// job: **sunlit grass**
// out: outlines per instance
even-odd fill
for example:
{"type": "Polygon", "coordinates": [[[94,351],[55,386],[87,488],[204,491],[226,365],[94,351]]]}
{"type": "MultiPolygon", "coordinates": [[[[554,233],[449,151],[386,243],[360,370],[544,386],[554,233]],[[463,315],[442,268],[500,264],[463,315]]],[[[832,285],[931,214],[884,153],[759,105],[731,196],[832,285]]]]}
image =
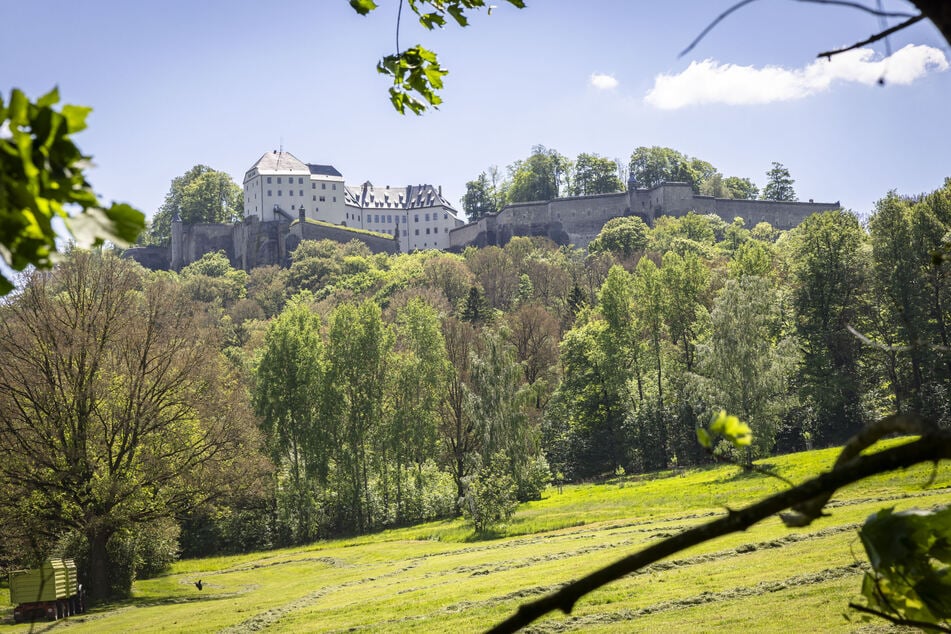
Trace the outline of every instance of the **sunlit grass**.
{"type": "MultiPolygon", "coordinates": [[[[69,632],[252,631],[265,628],[280,632],[357,630],[394,632],[479,631],[509,615],[522,603],[665,537],[723,514],[726,506],[739,508],[786,487],[780,480],[731,465],[627,478],[604,484],[584,484],[548,489],[541,500],[522,505],[510,523],[493,538],[477,537],[463,520],[448,520],[342,540],[323,541],[299,548],[177,562],[166,575],[135,583],[133,599],[69,621],[69,632]],[[201,593],[193,584],[199,578],[204,583],[201,593]]],[[[732,631],[851,631],[842,614],[859,589],[863,556],[853,528],[881,506],[928,506],[948,501],[951,466],[936,471],[926,466],[883,475],[844,489],[830,503],[831,514],[805,529],[789,530],[773,517],[746,531],[703,544],[585,597],[570,616],[550,614],[537,628],[602,632],[732,631]],[[922,488],[934,476],[930,489],[922,488]]],[[[838,451],[826,450],[771,458],[763,463],[796,483],[831,467],[838,451]]],[[[0,631],[25,632],[29,627],[6,625],[0,631]]]]}

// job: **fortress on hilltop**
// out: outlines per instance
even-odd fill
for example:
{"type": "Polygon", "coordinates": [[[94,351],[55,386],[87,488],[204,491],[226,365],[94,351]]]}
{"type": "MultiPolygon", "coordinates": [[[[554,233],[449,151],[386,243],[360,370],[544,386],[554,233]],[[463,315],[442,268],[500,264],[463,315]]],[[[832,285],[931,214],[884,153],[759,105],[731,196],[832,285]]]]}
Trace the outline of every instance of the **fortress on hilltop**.
{"type": "Polygon", "coordinates": [[[813,213],[838,209],[839,203],[792,202],[728,199],[696,195],[687,183],[664,183],[651,188],[638,188],[633,181],[625,192],[511,204],[496,212],[465,225],[461,214],[442,195],[442,187],[425,184],[401,187],[375,186],[368,181],[356,186],[346,185],[343,175],[331,165],[305,164],[286,151],[267,152],[244,174],[244,220],[232,223],[183,224],[177,217],[172,222],[170,247],[131,247],[124,254],[149,268],[179,270],[212,251],[225,251],[233,267],[245,270],[267,265],[288,266],[291,253],[302,240],[328,239],[340,242],[362,241],[374,252],[394,253],[430,249],[460,251],[468,246],[505,245],[513,236],[542,236],[558,244],[584,247],[597,236],[606,221],[619,216],[639,216],[650,226],[660,216],[681,216],[691,212],[716,215],[728,222],[741,217],[749,228],[763,221],[778,229],[791,229],[813,213]]]}
{"type": "Polygon", "coordinates": [[[495,214],[490,214],[474,222],[450,231],[450,249],[459,251],[467,246],[505,245],[513,236],[540,236],[549,238],[559,245],[573,244],[582,248],[594,239],[608,220],[622,216],[639,216],[650,226],[660,216],[683,216],[690,212],[701,214],[715,214],[728,223],[740,216],[749,228],[766,221],[776,229],[792,229],[813,213],[838,209],[839,203],[792,202],[717,198],[695,194],[689,184],[667,182],[651,188],[639,188],[631,181],[627,192],[555,199],[550,201],[518,203],[508,205],[495,214]]]}

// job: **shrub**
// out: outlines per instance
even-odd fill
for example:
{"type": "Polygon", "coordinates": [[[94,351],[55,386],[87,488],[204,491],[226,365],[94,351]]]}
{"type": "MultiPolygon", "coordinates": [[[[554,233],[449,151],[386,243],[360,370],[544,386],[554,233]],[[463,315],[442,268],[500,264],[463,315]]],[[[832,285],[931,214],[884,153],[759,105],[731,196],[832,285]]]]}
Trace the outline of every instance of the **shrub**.
{"type": "Polygon", "coordinates": [[[477,476],[470,481],[462,505],[463,515],[471,521],[477,533],[484,533],[497,526],[511,517],[517,507],[517,487],[511,476],[506,471],[506,460],[504,454],[498,453],[493,456],[489,465],[483,468],[477,476]]]}

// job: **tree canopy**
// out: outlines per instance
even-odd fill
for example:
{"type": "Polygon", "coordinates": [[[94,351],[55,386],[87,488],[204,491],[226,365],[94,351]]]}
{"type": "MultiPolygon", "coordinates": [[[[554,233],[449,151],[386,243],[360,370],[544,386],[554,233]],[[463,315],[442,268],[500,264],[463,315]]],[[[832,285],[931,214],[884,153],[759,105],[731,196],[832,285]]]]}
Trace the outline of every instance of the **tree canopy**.
{"type": "Polygon", "coordinates": [[[766,200],[785,201],[793,202],[798,200],[793,185],[795,181],[791,177],[789,170],[783,164],[774,161],[771,168],[767,172],[767,183],[762,192],[762,198],[766,200]]]}
{"type": "Polygon", "coordinates": [[[195,165],[184,174],[173,179],[164,201],[152,218],[146,239],[149,244],[167,245],[171,237],[171,223],[176,217],[182,222],[188,224],[229,222],[241,217],[243,213],[243,191],[228,174],[213,169],[204,165],[195,165]]]}
{"type": "Polygon", "coordinates": [[[216,348],[214,332],[205,327],[202,316],[172,281],[147,274],[135,264],[110,255],[74,252],[51,274],[31,274],[22,293],[0,308],[0,350],[6,360],[0,369],[0,487],[6,521],[21,528],[20,538],[46,544],[72,531],[86,543],[87,590],[95,601],[131,590],[114,582],[124,574],[110,558],[110,540],[124,532],[181,513],[254,485],[261,472],[255,457],[258,445],[246,399],[234,399],[235,377],[216,348]]]}

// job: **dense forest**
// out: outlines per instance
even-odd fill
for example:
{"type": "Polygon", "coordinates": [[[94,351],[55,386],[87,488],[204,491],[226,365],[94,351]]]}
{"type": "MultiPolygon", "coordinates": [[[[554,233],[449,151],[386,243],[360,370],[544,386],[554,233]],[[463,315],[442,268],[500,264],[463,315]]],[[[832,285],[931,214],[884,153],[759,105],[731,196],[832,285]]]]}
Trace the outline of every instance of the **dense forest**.
{"type": "Polygon", "coordinates": [[[53,551],[88,558],[98,596],[127,594],[134,576],[156,572],[175,557],[270,548],[463,514],[484,531],[511,513],[517,501],[538,498],[549,483],[573,482],[694,465],[722,456],[744,462],[770,454],[838,443],[887,411],[916,411],[949,425],[951,286],[945,261],[951,224],[951,179],[933,193],[912,197],[888,193],[865,222],[845,210],[814,215],[790,232],[691,214],[660,218],[652,228],[635,217],[612,219],[587,249],[560,247],[542,239],[516,238],[504,246],[450,253],[371,254],[361,243],[302,242],[287,268],[233,269],[224,253],[209,254],[177,273],[147,271],[109,251],[70,251],[56,270],[31,273],[0,305],[0,410],[0,524],[3,565],[23,564],[53,551]],[[741,454],[727,443],[706,454],[695,432],[723,408],[751,426],[755,442],[741,454]]]}

